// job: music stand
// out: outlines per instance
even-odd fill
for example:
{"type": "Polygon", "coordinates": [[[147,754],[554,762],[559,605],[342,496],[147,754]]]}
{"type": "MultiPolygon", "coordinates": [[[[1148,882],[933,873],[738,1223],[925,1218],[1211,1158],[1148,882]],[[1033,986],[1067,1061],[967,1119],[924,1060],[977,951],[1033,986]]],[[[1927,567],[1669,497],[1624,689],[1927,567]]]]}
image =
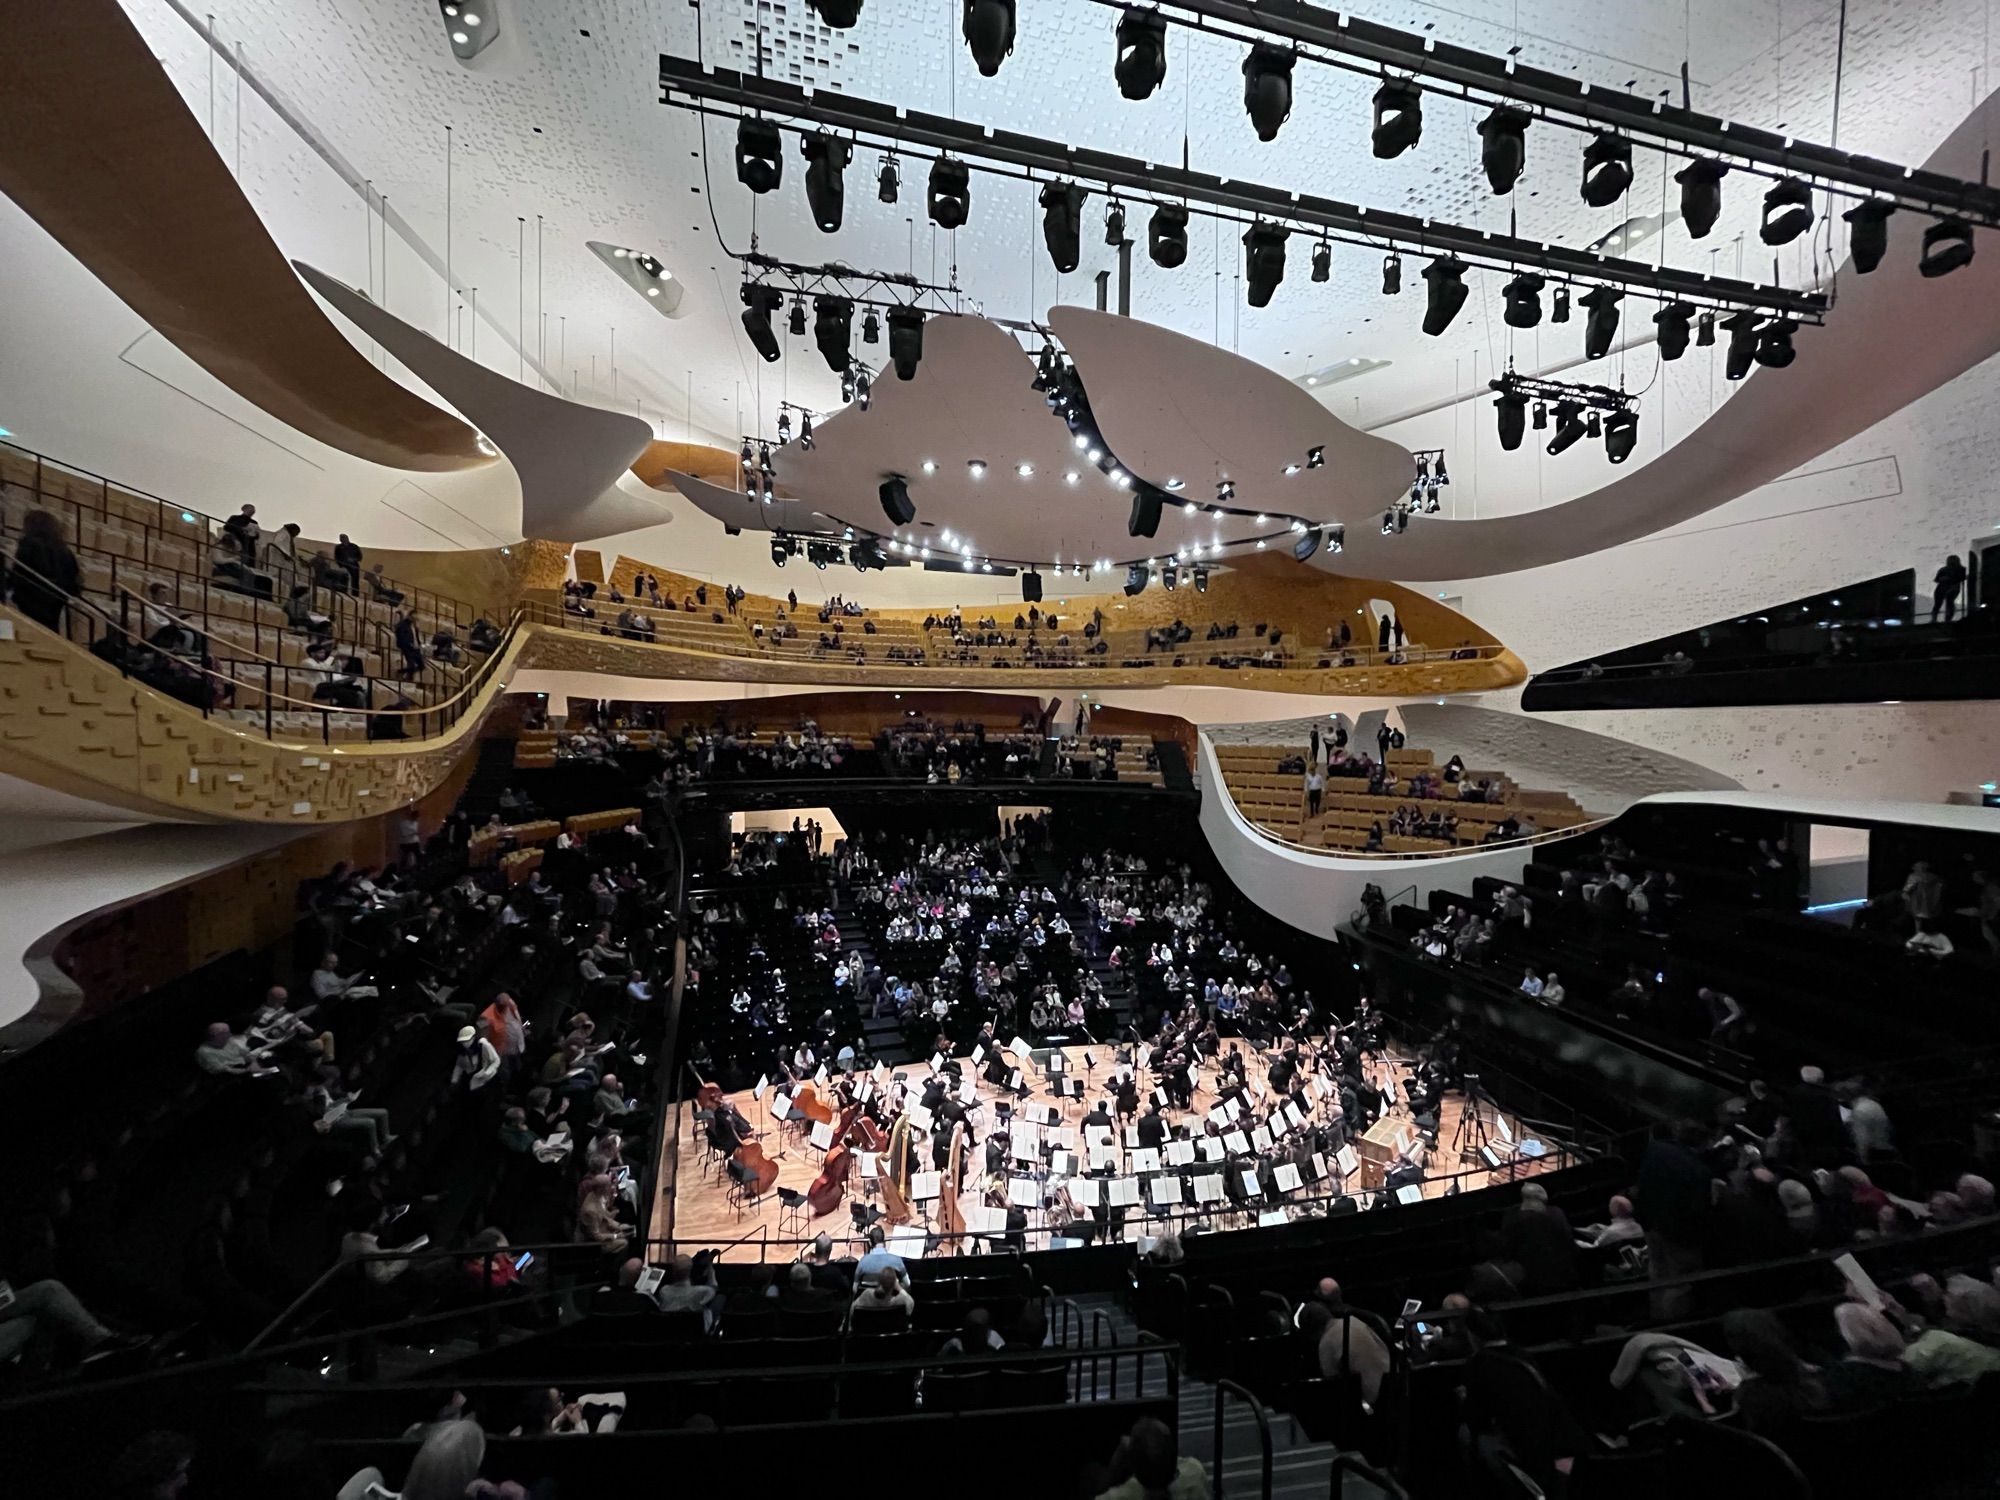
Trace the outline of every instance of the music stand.
{"type": "Polygon", "coordinates": [[[1483,1095],[1477,1074],[1467,1073],[1464,1077],[1464,1101],[1454,1138],[1454,1148],[1462,1165],[1481,1161],[1481,1152],[1491,1143],[1481,1104],[1483,1095]]]}

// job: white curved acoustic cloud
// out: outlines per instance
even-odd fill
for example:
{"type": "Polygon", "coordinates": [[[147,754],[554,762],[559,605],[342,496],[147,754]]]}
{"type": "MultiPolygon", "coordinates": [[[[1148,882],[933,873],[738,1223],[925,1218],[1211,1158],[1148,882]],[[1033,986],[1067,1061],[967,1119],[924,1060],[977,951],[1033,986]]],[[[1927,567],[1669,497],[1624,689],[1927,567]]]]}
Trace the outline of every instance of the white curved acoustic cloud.
{"type": "Polygon", "coordinates": [[[375,305],[368,297],[304,262],[292,263],[308,286],[378,343],[475,425],[509,460],[521,483],[523,536],[575,544],[667,522],[671,515],[666,505],[620,489],[619,480],[652,440],[652,428],[639,418],[577,403],[537,390],[489,369],[375,305]]]}

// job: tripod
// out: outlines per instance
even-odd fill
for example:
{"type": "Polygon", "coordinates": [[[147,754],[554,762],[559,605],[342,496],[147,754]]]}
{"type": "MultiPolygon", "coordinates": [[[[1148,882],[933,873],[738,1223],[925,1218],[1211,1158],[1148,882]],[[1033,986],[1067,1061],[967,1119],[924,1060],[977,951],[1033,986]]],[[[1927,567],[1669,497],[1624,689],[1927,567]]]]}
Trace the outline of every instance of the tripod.
{"type": "Polygon", "coordinates": [[[1473,1164],[1482,1160],[1481,1152],[1490,1144],[1490,1137],[1483,1111],[1484,1095],[1479,1083],[1479,1074],[1466,1073],[1463,1080],[1464,1102],[1454,1135],[1453,1148],[1461,1164],[1473,1164]]]}

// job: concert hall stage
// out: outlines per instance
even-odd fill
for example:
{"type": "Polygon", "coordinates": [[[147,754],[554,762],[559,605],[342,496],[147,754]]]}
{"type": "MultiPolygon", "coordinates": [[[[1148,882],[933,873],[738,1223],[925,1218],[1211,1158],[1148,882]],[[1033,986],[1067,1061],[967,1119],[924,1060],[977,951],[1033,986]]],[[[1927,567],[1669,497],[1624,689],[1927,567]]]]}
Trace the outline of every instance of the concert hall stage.
{"type": "MultiPolygon", "coordinates": [[[[1063,1185],[1077,1210],[1091,1218],[1091,1188],[1074,1186],[1079,1173],[1092,1180],[1101,1203],[1127,1203],[1120,1239],[1184,1232],[1191,1223],[1233,1229],[1326,1213],[1343,1193],[1370,1208],[1397,1143],[1417,1139],[1417,1128],[1401,1095],[1405,1058],[1392,1050],[1367,1069],[1375,1084],[1394,1078],[1398,1102],[1338,1157],[1293,1168],[1288,1137],[1261,1151],[1244,1119],[1242,1142],[1279,1165],[1279,1194],[1261,1194],[1247,1206],[1212,1198],[1247,1160],[1207,1160],[1199,1139],[1186,1142],[1193,1163],[1153,1162],[1129,1141],[1130,1123],[1118,1120],[1109,1149],[1110,1175],[1089,1173],[1083,1119],[1098,1103],[1108,1100],[1123,1069],[1111,1047],[1060,1047],[1063,1075],[1082,1084],[1082,1097],[1058,1097],[1041,1048],[1021,1071],[1028,1096],[986,1081],[981,1068],[962,1058],[962,1074],[975,1088],[959,1206],[967,1222],[966,1254],[994,1250],[1010,1199],[1027,1212],[1024,1248],[1041,1253],[1069,1212],[1047,1205],[1063,1185]],[[1011,1161],[1005,1174],[987,1173],[985,1144],[1004,1101],[1015,1125],[1033,1115],[1041,1145],[1067,1157],[1058,1173],[1046,1159],[1011,1161]],[[1155,1176],[1177,1179],[1177,1187],[1155,1186],[1155,1176]],[[1299,1185],[1283,1191],[1295,1169],[1299,1185]]],[[[662,1200],[654,1234],[674,1240],[680,1254],[719,1249],[726,1260],[787,1262],[820,1231],[833,1236],[837,1254],[855,1253],[860,1236],[852,1206],[884,1207],[873,1158],[861,1152],[837,1209],[822,1216],[783,1204],[780,1189],[804,1195],[821,1170],[823,1153],[799,1122],[774,1121],[772,1090],[758,1099],[752,1089],[724,1096],[760,1134],[757,1143],[779,1166],[776,1186],[754,1201],[743,1202],[696,1120],[696,1102],[683,1100],[664,1117],[670,1139],[662,1143],[662,1200]]],[[[1483,1098],[1471,1120],[1464,1097],[1453,1091],[1442,1100],[1437,1141],[1421,1185],[1400,1191],[1435,1197],[1548,1171],[1575,1158],[1565,1147],[1525,1137],[1517,1119],[1483,1098]]],[[[882,1223],[900,1254],[954,1254],[936,1235],[941,1199],[918,1199],[929,1186],[918,1180],[905,1224],[882,1223]]],[[[1200,1070],[1192,1110],[1163,1109],[1167,1123],[1205,1133],[1219,1071],[1211,1063],[1200,1070]]],[[[879,1089],[903,1080],[918,1098],[933,1067],[918,1063],[877,1071],[879,1089]]],[[[1269,1094],[1259,1094],[1269,1065],[1245,1043],[1251,1103],[1260,1119],[1270,1107],[1269,1094]]],[[[1305,1126],[1320,1122],[1326,1100],[1310,1082],[1305,1126]]],[[[929,1140],[912,1130],[920,1170],[934,1167],[929,1140]]],[[[1154,1085],[1150,1072],[1140,1069],[1141,1113],[1154,1085]]],[[[1217,1121],[1226,1141],[1238,1123],[1217,1121]]]]}

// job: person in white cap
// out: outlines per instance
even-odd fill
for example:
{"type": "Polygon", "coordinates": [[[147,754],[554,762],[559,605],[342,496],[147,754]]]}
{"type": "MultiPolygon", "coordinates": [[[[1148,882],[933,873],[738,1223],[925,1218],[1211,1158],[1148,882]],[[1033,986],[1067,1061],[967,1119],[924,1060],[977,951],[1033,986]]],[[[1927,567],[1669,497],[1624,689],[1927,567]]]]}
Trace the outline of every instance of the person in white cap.
{"type": "Polygon", "coordinates": [[[457,1034],[458,1047],[450,1082],[454,1090],[463,1084],[467,1093],[476,1093],[490,1083],[500,1070],[501,1058],[493,1044],[472,1025],[465,1025],[457,1034]]]}

